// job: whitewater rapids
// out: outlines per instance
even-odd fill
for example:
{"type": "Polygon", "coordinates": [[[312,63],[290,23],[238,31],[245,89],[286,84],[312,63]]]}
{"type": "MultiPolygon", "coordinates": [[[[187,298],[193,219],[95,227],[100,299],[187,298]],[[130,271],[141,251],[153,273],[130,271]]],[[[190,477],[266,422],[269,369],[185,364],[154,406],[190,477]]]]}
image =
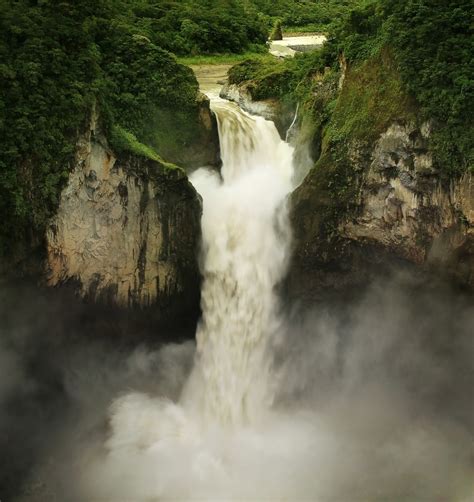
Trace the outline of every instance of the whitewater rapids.
{"type": "Polygon", "coordinates": [[[197,354],[195,367],[184,393],[182,402],[198,416],[226,424],[254,423],[262,412],[270,406],[272,401],[271,378],[271,362],[268,356],[269,345],[279,326],[278,309],[275,287],[284,276],[288,259],[290,236],[287,207],[284,200],[291,189],[293,148],[281,140],[273,123],[260,117],[252,117],[241,111],[235,104],[214,98],[213,110],[217,116],[223,163],[221,177],[214,171],[199,170],[190,178],[203,198],[202,232],[203,236],[203,256],[202,319],[197,332],[197,354]]]}

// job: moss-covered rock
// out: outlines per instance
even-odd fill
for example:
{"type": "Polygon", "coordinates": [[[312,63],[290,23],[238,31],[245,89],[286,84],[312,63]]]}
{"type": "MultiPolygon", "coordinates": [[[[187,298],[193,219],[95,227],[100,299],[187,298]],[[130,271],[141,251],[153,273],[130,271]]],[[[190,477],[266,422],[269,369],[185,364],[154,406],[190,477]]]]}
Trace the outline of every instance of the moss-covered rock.
{"type": "Polygon", "coordinates": [[[320,148],[320,156],[302,183],[292,195],[292,218],[295,240],[294,257],[288,280],[288,291],[295,296],[325,295],[331,290],[341,290],[366,283],[373,274],[395,263],[426,270],[434,267],[458,278],[461,282],[474,285],[474,256],[472,252],[474,222],[472,211],[474,195],[470,174],[448,180],[435,163],[430,141],[431,129],[429,122],[420,122],[416,101],[405,92],[390,53],[384,51],[359,65],[346,67],[337,96],[328,94],[323,83],[314,96],[315,117],[324,117],[323,122],[306,114],[306,119],[313,123],[316,134],[311,141],[320,148]]]}
{"type": "Polygon", "coordinates": [[[170,109],[162,109],[157,111],[150,124],[151,129],[147,141],[151,145],[158,151],[163,158],[180,166],[191,169],[204,166],[218,166],[220,160],[218,130],[216,120],[210,109],[209,99],[205,95],[198,93],[196,102],[196,106],[190,110],[170,109]]]}

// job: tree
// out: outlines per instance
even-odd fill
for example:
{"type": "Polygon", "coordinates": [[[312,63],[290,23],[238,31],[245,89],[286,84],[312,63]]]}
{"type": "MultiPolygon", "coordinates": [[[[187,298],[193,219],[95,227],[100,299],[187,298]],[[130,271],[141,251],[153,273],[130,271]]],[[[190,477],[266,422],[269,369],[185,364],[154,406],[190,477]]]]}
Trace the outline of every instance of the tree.
{"type": "Polygon", "coordinates": [[[275,23],[272,31],[270,35],[270,40],[281,40],[283,39],[282,26],[281,20],[277,19],[275,23]]]}

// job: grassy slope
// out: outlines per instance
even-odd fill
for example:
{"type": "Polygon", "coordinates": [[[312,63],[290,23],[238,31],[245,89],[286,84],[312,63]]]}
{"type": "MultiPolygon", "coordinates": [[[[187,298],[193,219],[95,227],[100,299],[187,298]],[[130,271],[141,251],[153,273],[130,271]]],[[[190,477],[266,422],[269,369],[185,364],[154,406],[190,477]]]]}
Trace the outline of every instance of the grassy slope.
{"type": "Polygon", "coordinates": [[[117,125],[112,127],[110,139],[117,153],[131,153],[134,155],[155,161],[165,170],[181,170],[184,172],[180,167],[172,163],[165,161],[154,149],[143,143],[139,142],[134,134],[117,125]]]}
{"type": "Polygon", "coordinates": [[[385,49],[375,56],[357,65],[348,68],[342,91],[333,104],[331,119],[326,132],[329,141],[348,140],[364,141],[369,143],[375,140],[394,120],[409,121],[416,121],[417,107],[414,99],[407,94],[393,58],[389,50],[385,49]]]}

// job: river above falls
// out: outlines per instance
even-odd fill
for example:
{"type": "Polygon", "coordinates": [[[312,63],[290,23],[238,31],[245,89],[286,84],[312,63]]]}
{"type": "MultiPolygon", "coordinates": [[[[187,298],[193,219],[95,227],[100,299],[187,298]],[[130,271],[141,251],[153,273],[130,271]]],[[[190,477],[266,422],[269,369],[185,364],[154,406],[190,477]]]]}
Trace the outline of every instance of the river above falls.
{"type": "Polygon", "coordinates": [[[212,93],[218,93],[223,84],[227,81],[227,71],[234,65],[228,64],[204,64],[200,65],[190,65],[190,67],[193,71],[198,81],[200,90],[205,94],[212,93]]]}

